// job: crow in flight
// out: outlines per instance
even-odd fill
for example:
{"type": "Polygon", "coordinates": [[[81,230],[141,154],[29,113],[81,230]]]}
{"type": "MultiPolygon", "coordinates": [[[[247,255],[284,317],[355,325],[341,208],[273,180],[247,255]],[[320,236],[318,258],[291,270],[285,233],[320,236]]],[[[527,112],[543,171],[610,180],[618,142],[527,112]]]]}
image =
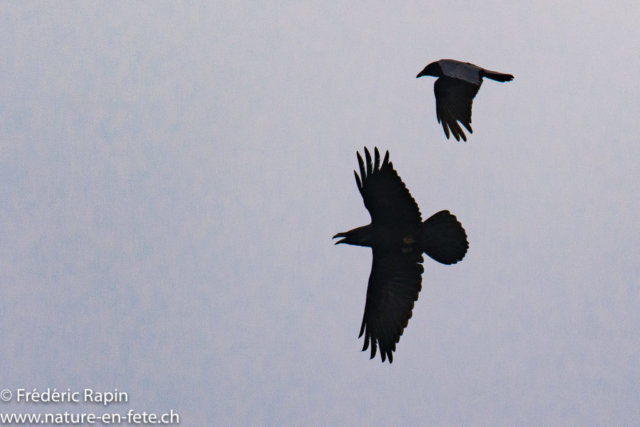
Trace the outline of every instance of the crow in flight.
{"type": "Polygon", "coordinates": [[[471,133],[473,132],[471,126],[472,102],[479,90],[484,77],[501,82],[507,82],[513,80],[513,75],[487,70],[472,64],[449,59],[443,59],[427,65],[416,77],[433,76],[438,77],[434,86],[436,101],[437,122],[441,123],[448,140],[450,135],[449,128],[458,142],[461,136],[464,141],[468,139],[458,123],[458,120],[471,133]]]}
{"type": "Polygon", "coordinates": [[[358,152],[360,175],[354,171],[357,185],[365,205],[371,216],[371,224],[336,234],[333,238],[343,238],[336,242],[373,248],[373,261],[368,286],[364,314],[359,337],[366,336],[362,352],[371,345],[371,360],[380,346],[382,362],[388,357],[390,364],[393,360],[393,352],[412,314],[412,309],[421,289],[423,252],[442,264],[454,264],[463,259],[469,247],[465,231],[454,215],[445,210],[435,214],[422,223],[419,208],[390,161],[388,150],[381,165],[379,151],[375,149],[375,159],[373,163],[369,151],[365,148],[366,165],[358,152]]]}

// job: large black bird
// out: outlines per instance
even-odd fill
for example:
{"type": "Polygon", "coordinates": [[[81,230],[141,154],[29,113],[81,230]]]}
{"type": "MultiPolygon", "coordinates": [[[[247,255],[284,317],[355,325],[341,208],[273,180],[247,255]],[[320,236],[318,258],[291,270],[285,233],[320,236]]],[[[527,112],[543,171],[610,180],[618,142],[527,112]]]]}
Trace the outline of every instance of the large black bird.
{"type": "Polygon", "coordinates": [[[513,75],[488,70],[472,64],[449,59],[443,59],[427,65],[416,77],[433,76],[438,77],[434,86],[436,101],[437,122],[441,123],[448,140],[450,135],[449,128],[458,142],[461,136],[464,141],[468,140],[458,121],[471,133],[473,133],[471,126],[472,102],[479,90],[484,77],[501,82],[507,82],[513,80],[513,75]]]}
{"type": "Polygon", "coordinates": [[[422,223],[419,208],[389,160],[388,150],[381,165],[379,151],[375,149],[375,159],[373,163],[369,151],[365,148],[366,165],[358,152],[360,175],[354,171],[356,181],[365,205],[371,216],[371,224],[337,234],[332,238],[343,238],[336,242],[373,248],[373,262],[368,285],[364,315],[359,337],[365,334],[364,351],[371,345],[371,360],[376,356],[376,347],[380,346],[382,362],[388,357],[390,364],[393,360],[393,352],[412,314],[412,309],[421,289],[423,252],[442,264],[454,264],[463,259],[469,247],[465,231],[454,215],[445,210],[438,212],[422,223]]]}

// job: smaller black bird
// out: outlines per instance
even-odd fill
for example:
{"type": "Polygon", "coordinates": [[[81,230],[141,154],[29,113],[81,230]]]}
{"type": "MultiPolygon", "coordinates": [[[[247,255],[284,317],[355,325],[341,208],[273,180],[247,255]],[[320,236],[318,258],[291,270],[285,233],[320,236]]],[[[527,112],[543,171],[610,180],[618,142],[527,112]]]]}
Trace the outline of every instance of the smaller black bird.
{"type": "Polygon", "coordinates": [[[465,231],[454,215],[446,211],[440,211],[423,222],[418,206],[391,163],[387,152],[381,165],[379,150],[375,148],[375,157],[373,161],[369,151],[365,148],[366,164],[358,152],[360,176],[355,172],[356,183],[371,218],[370,224],[337,234],[332,238],[343,238],[335,242],[372,248],[373,260],[368,285],[363,319],[360,331],[360,337],[364,334],[364,352],[371,345],[371,358],[375,357],[379,345],[383,362],[388,358],[391,364],[396,346],[412,315],[412,309],[421,289],[423,253],[443,264],[454,264],[463,259],[469,247],[465,231]]]}
{"type": "Polygon", "coordinates": [[[472,102],[480,88],[484,77],[501,82],[507,82],[513,80],[514,76],[510,74],[506,74],[488,70],[472,64],[449,59],[443,59],[427,65],[416,77],[433,76],[438,77],[434,85],[434,89],[436,100],[436,109],[438,122],[441,123],[448,140],[451,132],[459,142],[461,136],[464,141],[468,139],[458,123],[458,120],[471,133],[473,133],[471,126],[472,102]]]}

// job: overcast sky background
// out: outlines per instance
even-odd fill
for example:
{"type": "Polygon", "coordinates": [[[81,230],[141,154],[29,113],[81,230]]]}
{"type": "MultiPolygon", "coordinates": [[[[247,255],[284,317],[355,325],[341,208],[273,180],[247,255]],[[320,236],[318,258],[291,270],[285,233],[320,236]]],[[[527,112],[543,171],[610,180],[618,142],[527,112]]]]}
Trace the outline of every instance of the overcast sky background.
{"type": "Polygon", "coordinates": [[[640,4],[630,1],[451,2],[358,2],[332,6],[325,2],[0,2],[0,389],[119,390],[129,393],[129,403],[109,406],[0,404],[0,412],[158,412],[178,411],[182,425],[555,426],[636,425],[640,416],[640,181],[640,88],[638,52],[640,4]],[[385,149],[426,217],[445,208],[456,215],[467,231],[471,248],[462,263],[447,267],[425,258],[422,292],[391,364],[369,359],[358,338],[371,262],[370,249],[333,245],[332,235],[370,222],[352,176],[362,147],[385,149]],[[436,119],[432,78],[414,78],[426,63],[450,57],[516,76],[510,84],[485,81],[473,105],[473,134],[466,143],[446,139],[436,119]]]}

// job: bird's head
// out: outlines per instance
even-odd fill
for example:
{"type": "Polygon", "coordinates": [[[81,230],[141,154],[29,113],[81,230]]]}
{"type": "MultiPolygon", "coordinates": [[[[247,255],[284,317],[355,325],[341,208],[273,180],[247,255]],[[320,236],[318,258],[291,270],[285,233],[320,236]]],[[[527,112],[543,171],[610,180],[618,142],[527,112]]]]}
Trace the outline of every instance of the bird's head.
{"type": "Polygon", "coordinates": [[[338,238],[343,238],[336,242],[336,245],[341,243],[360,246],[371,247],[372,245],[372,234],[371,225],[366,225],[368,226],[359,227],[346,232],[339,233],[334,236],[333,235],[333,239],[338,238]]]}
{"type": "Polygon", "coordinates": [[[424,76],[429,76],[440,77],[442,74],[442,70],[438,62],[437,61],[432,63],[431,63],[424,68],[417,76],[417,78],[424,76]]]}

